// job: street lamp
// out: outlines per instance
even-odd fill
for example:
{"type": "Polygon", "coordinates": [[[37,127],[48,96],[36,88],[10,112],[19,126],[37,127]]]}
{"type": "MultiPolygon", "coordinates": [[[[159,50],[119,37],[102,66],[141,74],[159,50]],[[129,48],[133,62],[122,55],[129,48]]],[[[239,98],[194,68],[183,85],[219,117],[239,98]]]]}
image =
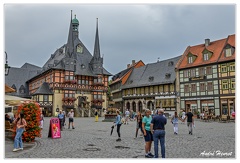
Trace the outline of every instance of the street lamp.
{"type": "Polygon", "coordinates": [[[7,57],[7,53],[5,51],[6,57],[5,70],[5,75],[6,77],[9,73],[9,69],[11,68],[8,64],[7,57]]]}

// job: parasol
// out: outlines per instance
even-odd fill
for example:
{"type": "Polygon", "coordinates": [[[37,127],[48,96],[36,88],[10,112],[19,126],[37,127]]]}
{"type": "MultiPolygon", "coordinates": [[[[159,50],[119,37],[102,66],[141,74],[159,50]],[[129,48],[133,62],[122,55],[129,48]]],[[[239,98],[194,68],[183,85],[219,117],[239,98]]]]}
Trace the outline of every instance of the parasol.
{"type": "Polygon", "coordinates": [[[5,104],[13,106],[18,106],[19,105],[25,101],[30,101],[31,99],[16,97],[18,96],[5,95],[5,104]]]}
{"type": "Polygon", "coordinates": [[[111,134],[109,135],[112,135],[114,127],[114,124],[111,128],[111,134]]]}

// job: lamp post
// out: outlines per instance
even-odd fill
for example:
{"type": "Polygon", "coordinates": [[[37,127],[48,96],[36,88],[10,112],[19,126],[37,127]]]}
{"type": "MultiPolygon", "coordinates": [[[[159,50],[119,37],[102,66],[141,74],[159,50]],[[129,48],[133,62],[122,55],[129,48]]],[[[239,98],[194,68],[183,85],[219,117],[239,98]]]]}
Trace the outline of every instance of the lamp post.
{"type": "Polygon", "coordinates": [[[5,60],[6,58],[5,69],[5,75],[6,77],[9,73],[9,69],[11,68],[8,64],[7,58],[7,54],[5,50],[6,57],[5,60]]]}

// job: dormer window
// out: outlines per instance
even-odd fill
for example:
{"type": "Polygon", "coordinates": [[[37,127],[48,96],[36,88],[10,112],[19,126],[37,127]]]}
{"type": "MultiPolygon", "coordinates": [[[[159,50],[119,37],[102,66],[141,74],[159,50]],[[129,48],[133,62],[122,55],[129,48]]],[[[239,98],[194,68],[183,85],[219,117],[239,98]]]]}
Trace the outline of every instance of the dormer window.
{"type": "Polygon", "coordinates": [[[191,56],[188,57],[188,61],[189,65],[191,63],[193,63],[193,57],[191,56]]]}
{"type": "Polygon", "coordinates": [[[170,73],[166,73],[165,76],[166,79],[170,78],[171,74],[170,73]]]}
{"type": "Polygon", "coordinates": [[[229,48],[225,50],[226,52],[226,57],[230,57],[232,55],[231,48],[229,48]]]}
{"type": "Polygon", "coordinates": [[[205,62],[206,61],[209,60],[209,56],[208,53],[204,53],[206,54],[203,54],[203,58],[205,62]]]}
{"type": "Polygon", "coordinates": [[[173,66],[174,62],[172,61],[171,60],[168,64],[168,66],[173,66]]]}
{"type": "Polygon", "coordinates": [[[83,48],[80,44],[78,45],[77,46],[77,52],[82,53],[83,53],[83,48]]]}
{"type": "Polygon", "coordinates": [[[20,89],[19,87],[19,91],[22,95],[23,94],[25,93],[25,89],[23,85],[21,85],[20,89]]]}
{"type": "Polygon", "coordinates": [[[85,69],[85,65],[83,63],[81,66],[82,69],[85,69]]]}
{"type": "Polygon", "coordinates": [[[14,83],[12,86],[12,88],[16,90],[16,87],[14,83]]]}
{"type": "Polygon", "coordinates": [[[149,82],[152,82],[154,79],[154,77],[152,76],[149,77],[149,82]]]}

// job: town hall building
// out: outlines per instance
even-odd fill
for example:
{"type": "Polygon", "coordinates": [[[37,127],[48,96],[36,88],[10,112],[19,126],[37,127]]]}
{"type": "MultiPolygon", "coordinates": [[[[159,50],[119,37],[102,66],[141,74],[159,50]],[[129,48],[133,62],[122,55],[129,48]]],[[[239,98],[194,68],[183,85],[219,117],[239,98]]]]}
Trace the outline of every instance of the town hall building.
{"type": "Polygon", "coordinates": [[[93,116],[95,108],[102,112],[103,108],[107,108],[107,101],[108,79],[111,74],[103,66],[103,57],[101,57],[98,28],[98,20],[97,18],[95,41],[93,56],[79,38],[79,22],[75,15],[72,19],[72,12],[67,42],[53,53],[45,64],[44,64],[42,68],[29,64],[25,64],[22,68],[11,68],[8,76],[6,76],[6,84],[7,84],[15,88],[16,92],[14,94],[19,96],[21,90],[25,96],[30,97],[34,100],[39,103],[44,112],[45,116],[56,116],[60,110],[68,111],[74,109],[76,116],[93,116]],[[24,79],[18,71],[25,71],[21,69],[27,69],[24,79]],[[13,80],[16,79],[21,79],[21,83],[18,83],[19,80],[13,80]]]}

